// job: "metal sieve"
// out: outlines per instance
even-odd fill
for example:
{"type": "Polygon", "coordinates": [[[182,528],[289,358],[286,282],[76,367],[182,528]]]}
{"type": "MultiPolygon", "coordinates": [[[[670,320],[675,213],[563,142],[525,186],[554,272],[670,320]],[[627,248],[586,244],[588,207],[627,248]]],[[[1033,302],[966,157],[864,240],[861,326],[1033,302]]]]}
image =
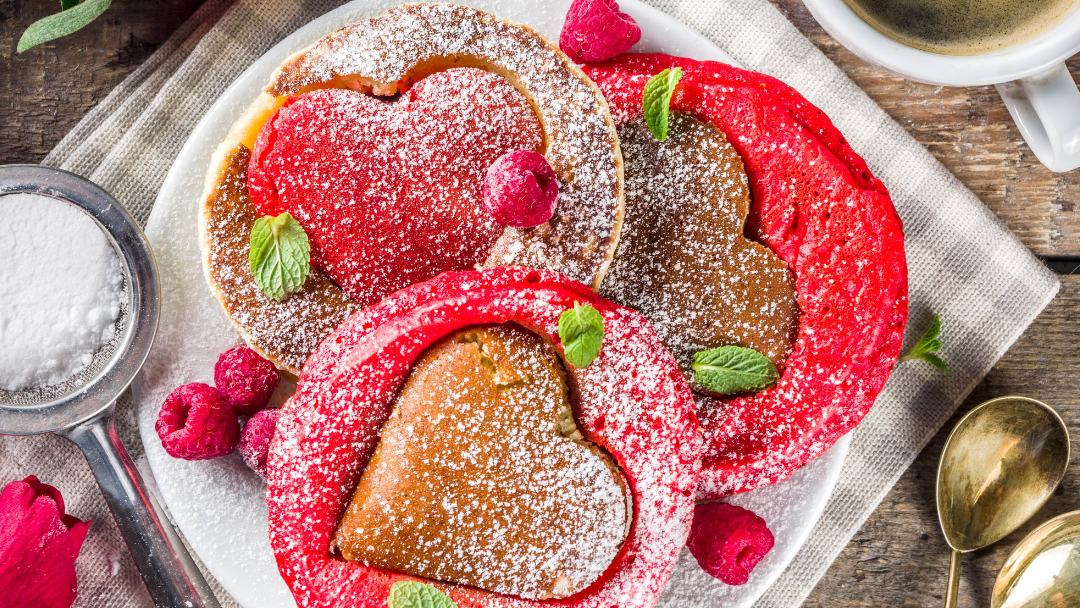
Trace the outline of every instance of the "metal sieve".
{"type": "Polygon", "coordinates": [[[72,378],[56,386],[15,391],[0,391],[0,434],[23,435],[51,432],[72,440],[83,451],[154,602],[160,608],[220,608],[204,578],[147,488],[115,431],[113,420],[115,402],[140,370],[153,344],[159,312],[159,288],[155,262],[150,247],[137,224],[121,205],[100,187],[72,173],[35,165],[0,166],[0,195],[27,193],[45,195],[77,206],[100,226],[119,256],[124,276],[123,303],[113,339],[96,354],[92,362],[72,378]]]}

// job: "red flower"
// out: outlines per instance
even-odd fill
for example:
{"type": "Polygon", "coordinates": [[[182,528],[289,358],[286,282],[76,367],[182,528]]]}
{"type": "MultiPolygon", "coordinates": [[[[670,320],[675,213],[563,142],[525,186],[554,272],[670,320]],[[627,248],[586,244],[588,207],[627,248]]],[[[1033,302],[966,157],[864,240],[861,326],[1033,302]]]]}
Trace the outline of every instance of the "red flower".
{"type": "Polygon", "coordinates": [[[64,513],[64,503],[60,491],[56,488],[39,482],[34,475],[22,481],[9,483],[0,494],[0,606],[32,606],[36,608],[68,608],[74,603],[77,593],[77,582],[74,563],[87,532],[89,524],[64,513]]]}

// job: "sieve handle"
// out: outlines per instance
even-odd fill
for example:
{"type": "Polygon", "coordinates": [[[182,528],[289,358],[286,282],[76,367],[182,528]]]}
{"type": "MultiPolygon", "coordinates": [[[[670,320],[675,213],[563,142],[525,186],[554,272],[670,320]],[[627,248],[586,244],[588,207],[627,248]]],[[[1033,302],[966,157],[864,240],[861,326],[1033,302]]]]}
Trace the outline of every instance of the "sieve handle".
{"type": "Polygon", "coordinates": [[[126,543],[157,608],[221,608],[219,604],[185,547],[150,494],[133,462],[118,437],[113,422],[113,407],[110,406],[101,414],[81,424],[61,432],[79,446],[87,459],[126,543]]]}

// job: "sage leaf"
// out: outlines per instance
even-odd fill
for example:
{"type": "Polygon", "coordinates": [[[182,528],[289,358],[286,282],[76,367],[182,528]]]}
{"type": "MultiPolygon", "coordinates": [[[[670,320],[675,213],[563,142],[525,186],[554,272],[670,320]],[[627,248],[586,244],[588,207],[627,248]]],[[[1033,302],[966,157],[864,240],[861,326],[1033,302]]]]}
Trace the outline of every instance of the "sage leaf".
{"type": "Polygon", "coordinates": [[[770,359],[753,349],[731,345],[695,353],[692,368],[695,382],[711,392],[722,395],[727,395],[762,390],[774,384],[779,378],[779,372],[770,359]]]}
{"type": "Polygon", "coordinates": [[[17,52],[21,53],[37,45],[72,33],[80,29],[95,19],[109,7],[112,0],[87,0],[74,6],[67,8],[72,2],[62,0],[62,12],[44,18],[32,24],[22,35],[17,46],[17,52]]]}
{"type": "Polygon", "coordinates": [[[591,306],[576,303],[573,308],[565,311],[561,314],[558,324],[559,336],[564,348],[565,358],[576,367],[583,369],[589,366],[597,357],[601,348],[604,331],[603,319],[599,312],[591,306]]]}
{"type": "Polygon", "coordinates": [[[943,344],[939,338],[941,330],[940,316],[936,314],[929,327],[913,348],[909,352],[898,359],[898,363],[910,360],[923,360],[940,369],[948,377],[949,373],[945,363],[936,353],[942,348],[943,344]]]}
{"type": "Polygon", "coordinates": [[[391,587],[387,602],[388,608],[458,608],[451,598],[437,589],[432,585],[415,581],[395,582],[391,587]]]}
{"type": "Polygon", "coordinates": [[[683,75],[680,66],[673,69],[666,69],[654,76],[646,83],[643,93],[643,111],[646,122],[650,130],[658,141],[665,141],[667,137],[670,101],[677,84],[683,75]]]}
{"type": "Polygon", "coordinates": [[[275,300],[284,300],[287,296],[300,290],[305,282],[310,270],[310,247],[308,238],[303,228],[287,211],[276,217],[266,216],[259,218],[253,226],[250,236],[249,264],[251,274],[264,294],[275,300]]]}

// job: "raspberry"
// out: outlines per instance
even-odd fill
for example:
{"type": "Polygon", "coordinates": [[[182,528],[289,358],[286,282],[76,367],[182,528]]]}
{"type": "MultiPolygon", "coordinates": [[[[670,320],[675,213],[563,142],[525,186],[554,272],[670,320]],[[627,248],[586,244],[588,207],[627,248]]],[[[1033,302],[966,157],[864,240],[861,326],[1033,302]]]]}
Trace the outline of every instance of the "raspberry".
{"type": "Polygon", "coordinates": [[[627,51],[641,39],[641,30],[632,17],[620,11],[615,0],[574,0],[569,9],[560,35],[559,48],[577,63],[605,61],[627,51]]]}
{"type": "Polygon", "coordinates": [[[557,205],[558,185],[555,174],[543,155],[530,150],[518,150],[503,155],[489,166],[483,188],[483,201],[485,210],[500,224],[521,228],[529,228],[542,224],[551,218],[557,205]]]}
{"type": "Polygon", "coordinates": [[[177,388],[169,395],[162,406],[155,428],[167,453],[174,457],[189,460],[211,459],[229,454],[235,449],[240,435],[240,425],[230,403],[217,389],[201,383],[192,383],[177,388]]]}
{"type": "Polygon", "coordinates": [[[752,570],[774,545],[774,538],[763,519],[750,511],[730,504],[714,502],[697,505],[687,547],[703,569],[712,576],[730,585],[741,585],[746,583],[752,570]]]}
{"type": "Polygon", "coordinates": [[[235,412],[240,415],[250,415],[266,407],[280,379],[280,375],[274,364],[247,346],[238,345],[221,354],[215,366],[214,377],[216,386],[231,404],[235,412]]]}
{"type": "Polygon", "coordinates": [[[266,475],[266,467],[269,445],[275,431],[279,410],[275,409],[265,409],[253,415],[246,423],[241,434],[238,449],[244,460],[255,472],[265,479],[266,475]]]}

